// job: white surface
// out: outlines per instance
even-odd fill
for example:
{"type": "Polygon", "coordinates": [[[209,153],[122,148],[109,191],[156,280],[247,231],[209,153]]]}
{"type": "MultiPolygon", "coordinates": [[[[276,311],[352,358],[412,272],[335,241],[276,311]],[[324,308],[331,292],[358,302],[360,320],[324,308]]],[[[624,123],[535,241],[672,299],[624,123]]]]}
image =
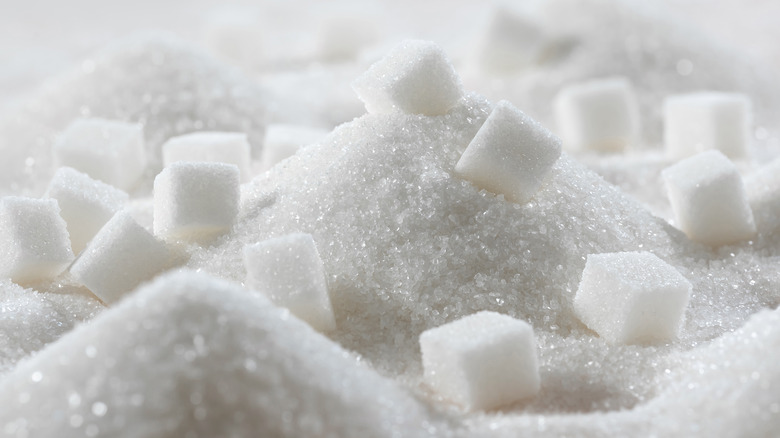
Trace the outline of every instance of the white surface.
{"type": "Polygon", "coordinates": [[[0,276],[18,283],[25,283],[55,277],[67,267],[73,259],[66,223],[59,215],[60,209],[56,200],[45,200],[12,196],[0,198],[0,276]]]}
{"type": "Polygon", "coordinates": [[[271,124],[267,126],[263,144],[263,148],[261,160],[262,169],[266,170],[285,159],[295,154],[301,147],[314,144],[320,141],[328,134],[328,130],[302,125],[276,124],[271,124]]]}
{"type": "Polygon", "coordinates": [[[119,300],[143,282],[151,279],[169,266],[172,256],[167,247],[141,226],[125,211],[120,211],[106,223],[70,268],[70,273],[75,280],[87,288],[104,302],[109,305],[119,300]]]}
{"type": "Polygon", "coordinates": [[[143,127],[139,124],[94,118],[76,120],[67,127],[53,147],[53,154],[57,167],[71,167],[99,180],[125,190],[132,189],[138,182],[146,166],[143,138],[143,127]]]}
{"type": "Polygon", "coordinates": [[[238,167],[241,173],[241,182],[247,182],[252,178],[251,161],[251,148],[246,134],[239,132],[224,132],[200,131],[173,137],[167,140],[161,147],[162,153],[163,167],[179,161],[192,162],[214,162],[232,164],[238,167]]]}
{"type": "Polygon", "coordinates": [[[105,183],[91,178],[87,175],[69,167],[61,167],[56,171],[44,196],[56,200],[60,208],[60,214],[66,223],[72,249],[75,254],[80,253],[86,245],[111,217],[125,206],[128,201],[128,195],[123,191],[105,183]]]}
{"type": "Polygon", "coordinates": [[[420,336],[420,344],[425,383],[446,400],[459,405],[468,410],[485,410],[501,407],[536,395],[540,388],[536,341],[531,326],[522,321],[493,312],[480,312],[423,332],[420,336]]]}
{"type": "Polygon", "coordinates": [[[650,252],[624,252],[616,253],[592,254],[588,257],[574,301],[574,308],[582,322],[612,344],[655,343],[674,341],[678,336],[690,297],[692,284],[674,268],[650,252]]]}
{"type": "Polygon", "coordinates": [[[712,246],[732,244],[752,238],[756,233],[756,227],[752,211],[749,205],[743,181],[736,167],[727,157],[717,150],[709,150],[683,160],[663,170],[662,174],[666,185],[670,203],[674,212],[676,225],[692,240],[712,246]]]}
{"type": "Polygon", "coordinates": [[[508,200],[519,203],[528,202],[540,187],[561,154],[561,141],[543,126],[506,101],[498,103],[472,140],[455,166],[454,170],[457,175],[473,183],[478,187],[504,196],[508,200]]]}
{"type": "Polygon", "coordinates": [[[267,296],[277,305],[288,309],[291,313],[309,324],[316,330],[323,332],[333,331],[336,327],[323,264],[312,235],[296,233],[274,238],[246,246],[242,252],[247,274],[246,284],[250,287],[259,291],[267,296]]]}
{"type": "Polygon", "coordinates": [[[708,92],[698,92],[689,94],[669,96],[664,103],[664,143],[667,154],[674,159],[682,159],[710,149],[717,149],[732,160],[745,159],[749,156],[752,120],[750,99],[746,95],[738,93],[708,92]]]}
{"type": "Polygon", "coordinates": [[[443,50],[431,41],[407,40],[394,48],[353,82],[353,87],[369,113],[385,113],[397,111],[413,114],[442,115],[455,105],[463,93],[460,79],[443,50]]]}
{"type": "Polygon", "coordinates": [[[601,79],[569,85],[561,90],[556,97],[555,102],[556,121],[565,149],[573,151],[620,152],[633,145],[639,140],[640,122],[638,105],[633,87],[627,78],[618,77],[601,79]]]}
{"type": "Polygon", "coordinates": [[[164,168],[154,180],[154,213],[153,226],[155,235],[165,238],[180,239],[190,239],[209,238],[227,232],[233,226],[238,212],[240,197],[240,173],[238,167],[232,164],[209,162],[176,162],[164,168]]]}

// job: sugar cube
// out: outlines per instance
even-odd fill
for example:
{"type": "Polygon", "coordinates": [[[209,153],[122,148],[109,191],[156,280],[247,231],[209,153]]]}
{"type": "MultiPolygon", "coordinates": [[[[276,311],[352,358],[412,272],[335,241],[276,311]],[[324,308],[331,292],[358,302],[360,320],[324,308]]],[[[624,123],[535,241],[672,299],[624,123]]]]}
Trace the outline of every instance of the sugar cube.
{"type": "Polygon", "coordinates": [[[66,223],[73,252],[77,254],[83,250],[86,245],[100,229],[113,215],[124,207],[128,200],[128,195],[123,191],[100,181],[92,179],[87,175],[69,167],[61,167],[55,173],[49,185],[45,196],[57,200],[60,207],[60,214],[66,223]]]}
{"type": "Polygon", "coordinates": [[[246,134],[237,132],[227,132],[206,131],[191,133],[170,138],[162,145],[162,154],[164,167],[178,161],[195,162],[217,162],[237,165],[241,173],[241,180],[245,182],[250,180],[252,175],[250,166],[251,162],[251,148],[246,134]]]}
{"type": "Polygon", "coordinates": [[[484,34],[479,42],[477,53],[477,59],[484,70],[500,73],[511,72],[530,66],[536,62],[542,51],[544,37],[541,28],[535,23],[531,17],[504,5],[500,5],[493,12],[484,34]]]}
{"type": "Polygon", "coordinates": [[[746,179],[745,183],[748,200],[752,210],[758,231],[764,233],[771,233],[780,228],[780,158],[777,158],[769,164],[763,166],[757,170],[746,179]]]}
{"type": "Polygon", "coordinates": [[[536,341],[531,326],[525,322],[495,312],[483,311],[465,317],[461,319],[423,332],[419,339],[422,356],[425,383],[443,397],[469,410],[479,410],[495,408],[537,395],[540,388],[536,341]]]}
{"type": "Polygon", "coordinates": [[[495,107],[464,152],[455,167],[455,174],[491,192],[504,195],[508,200],[519,203],[524,203],[531,199],[541,185],[544,178],[561,154],[561,141],[542,126],[506,101],[501,101],[495,107]]]}
{"type": "Polygon", "coordinates": [[[324,267],[311,234],[296,233],[249,245],[244,248],[244,263],[247,270],[247,285],[264,293],[276,304],[289,309],[292,314],[305,321],[318,331],[327,332],[335,329],[335,320],[328,291],[324,267]]]}
{"type": "Polygon", "coordinates": [[[8,196],[0,199],[0,278],[8,278],[17,283],[25,283],[55,277],[67,268],[74,258],[70,243],[65,221],[60,217],[60,209],[55,199],[40,199],[12,196],[8,196]]]}
{"type": "Polygon", "coordinates": [[[261,160],[263,169],[269,169],[279,162],[295,154],[301,147],[319,142],[328,134],[327,130],[301,125],[277,124],[272,124],[267,126],[265,134],[261,160]]]}
{"type": "Polygon", "coordinates": [[[718,150],[709,150],[683,160],[663,170],[662,175],[666,184],[669,200],[674,213],[676,224],[690,239],[707,245],[716,246],[735,243],[749,239],[756,234],[756,227],[743,182],[734,164],[718,150]]]}
{"type": "Polygon", "coordinates": [[[68,166],[85,173],[91,177],[125,190],[131,190],[144,172],[146,163],[142,125],[95,118],[76,120],[67,127],[53,147],[55,162],[59,167],[68,166]]]}
{"type": "Polygon", "coordinates": [[[195,239],[212,237],[228,230],[233,226],[238,212],[240,196],[239,168],[233,164],[197,162],[176,162],[165,168],[155,177],[153,194],[154,202],[154,233],[165,238],[195,239]]]}
{"type": "Polygon", "coordinates": [[[460,79],[442,49],[432,42],[413,40],[408,40],[393,49],[383,58],[374,64],[361,76],[353,82],[353,87],[359,97],[364,103],[369,113],[386,113],[398,111],[413,114],[420,114],[432,116],[445,114],[459,101],[463,93],[460,79]]]}
{"type": "Polygon", "coordinates": [[[88,244],[86,248],[70,268],[71,276],[86,287],[105,303],[110,304],[119,300],[122,296],[131,291],[142,282],[150,279],[167,268],[171,260],[171,253],[163,242],[159,241],[148,231],[137,223],[127,211],[123,210],[114,215],[88,244]]]}
{"type": "Polygon", "coordinates": [[[664,103],[664,142],[667,153],[670,157],[677,160],[685,158],[708,149],[715,149],[732,159],[747,159],[750,134],[751,104],[750,100],[745,94],[718,92],[699,92],[668,97],[664,103]]]}
{"type": "Polygon", "coordinates": [[[589,81],[568,86],[562,89],[555,98],[555,112],[557,124],[565,148],[574,151],[619,152],[637,140],[640,127],[638,103],[632,85],[626,78],[616,77],[589,81]]]}
{"type": "Polygon", "coordinates": [[[650,252],[623,252],[588,255],[580,284],[574,299],[574,310],[582,322],[611,344],[653,343],[672,340],[678,335],[689,300],[692,286],[677,270],[650,252]]]}

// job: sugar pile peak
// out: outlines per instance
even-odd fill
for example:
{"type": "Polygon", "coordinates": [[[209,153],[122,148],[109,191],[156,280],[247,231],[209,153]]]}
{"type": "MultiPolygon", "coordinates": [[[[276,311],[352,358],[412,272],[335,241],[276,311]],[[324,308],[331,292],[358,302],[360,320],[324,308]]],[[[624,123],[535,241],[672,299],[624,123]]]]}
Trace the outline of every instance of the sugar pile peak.
{"type": "Polygon", "coordinates": [[[678,335],[689,300],[692,287],[691,283],[674,268],[650,252],[623,252],[618,253],[592,254],[588,256],[574,301],[574,308],[581,321],[610,343],[617,344],[649,343],[674,340],[678,335]]]}
{"type": "Polygon", "coordinates": [[[307,322],[314,328],[320,331],[331,331],[335,329],[335,320],[328,290],[324,267],[313,238],[310,234],[296,233],[249,245],[244,248],[244,262],[247,272],[247,284],[265,294],[276,304],[289,309],[292,314],[307,322]]]}
{"type": "Polygon", "coordinates": [[[495,312],[483,311],[423,332],[419,339],[422,355],[425,383],[447,400],[455,403],[469,410],[492,409],[534,396],[540,389],[540,383],[536,343],[532,327],[528,323],[495,312]]]}
{"type": "Polygon", "coordinates": [[[56,200],[9,196],[0,199],[0,278],[4,277],[18,283],[27,283],[54,277],[64,271],[73,259],[66,223],[60,216],[60,209],[56,200]]]}
{"type": "Polygon", "coordinates": [[[757,233],[752,211],[748,202],[743,182],[736,167],[724,154],[716,150],[709,150],[683,160],[663,170],[662,174],[666,184],[669,200],[674,212],[676,224],[690,239],[707,245],[718,246],[737,243],[751,238],[757,233]]]}
{"type": "Polygon", "coordinates": [[[709,91],[670,96],[665,100],[663,113],[664,121],[664,142],[667,154],[674,159],[681,159],[709,149],[715,149],[732,159],[744,159],[748,157],[750,139],[751,107],[751,100],[745,94],[709,91]]]}
{"type": "Polygon", "coordinates": [[[76,120],[67,127],[53,147],[55,162],[58,166],[68,166],[85,173],[91,177],[125,190],[129,190],[133,188],[145,170],[146,160],[142,126],[139,124],[94,118],[76,120]]]}
{"type": "Polygon", "coordinates": [[[566,150],[578,151],[619,152],[637,141],[639,137],[640,123],[638,103],[632,86],[628,78],[615,77],[587,81],[567,86],[558,93],[555,100],[555,109],[557,124],[566,150]]]}
{"type": "Polygon", "coordinates": [[[398,111],[413,114],[420,114],[432,116],[444,114],[458,102],[463,94],[461,80],[442,49],[433,42],[414,40],[408,40],[393,49],[383,58],[374,64],[361,76],[353,82],[353,87],[369,113],[386,113],[398,111]]]}
{"type": "Polygon", "coordinates": [[[232,164],[199,162],[176,162],[163,169],[154,180],[154,231],[156,235],[167,238],[182,239],[192,239],[209,238],[229,230],[232,226],[238,213],[240,194],[240,173],[238,167],[232,164]]]}
{"type": "Polygon", "coordinates": [[[177,136],[168,139],[162,146],[163,166],[168,166],[175,162],[183,161],[188,162],[216,162],[236,165],[241,173],[241,180],[245,182],[250,180],[252,175],[251,168],[251,149],[248,139],[247,134],[238,132],[201,131],[177,136]]]}
{"type": "Polygon", "coordinates": [[[123,210],[114,215],[89,243],[81,255],[69,269],[74,279],[86,287],[107,305],[117,301],[144,281],[149,280],[167,268],[171,261],[171,254],[167,247],[133,219],[129,212],[123,210]]]}
{"type": "Polygon", "coordinates": [[[47,197],[57,200],[60,207],[60,214],[66,222],[73,252],[78,254],[110,218],[124,207],[128,200],[127,193],[110,185],[91,178],[87,175],[69,167],[61,167],[56,172],[49,184],[46,194],[47,197]]]}
{"type": "Polygon", "coordinates": [[[497,194],[503,194],[508,200],[519,203],[525,203],[533,197],[561,153],[561,141],[540,124],[506,101],[501,101],[495,107],[468,146],[457,163],[454,170],[456,174],[482,188],[497,194]]]}

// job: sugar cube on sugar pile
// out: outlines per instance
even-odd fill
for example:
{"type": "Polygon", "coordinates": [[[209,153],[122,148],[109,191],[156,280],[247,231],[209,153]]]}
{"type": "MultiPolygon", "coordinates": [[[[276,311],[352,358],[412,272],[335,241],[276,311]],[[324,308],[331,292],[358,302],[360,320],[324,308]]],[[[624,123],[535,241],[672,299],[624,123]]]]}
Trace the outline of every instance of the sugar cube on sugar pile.
{"type": "Polygon", "coordinates": [[[540,186],[561,153],[561,141],[544,127],[506,101],[501,101],[495,107],[490,115],[469,144],[455,166],[455,173],[482,188],[498,194],[502,194],[510,201],[521,203],[529,201],[540,186]]]}
{"type": "Polygon", "coordinates": [[[524,322],[498,313],[484,311],[421,333],[419,341],[421,349],[425,383],[446,399],[470,410],[491,409],[532,397],[541,389],[535,340],[532,327],[524,322]]]}
{"type": "Polygon", "coordinates": [[[649,343],[674,340],[679,332],[691,294],[692,284],[674,268],[650,252],[624,252],[624,253],[589,254],[574,300],[574,308],[581,321],[601,337],[614,344],[649,343]]]}
{"type": "Polygon", "coordinates": [[[78,119],[70,124],[53,147],[54,158],[58,166],[68,166],[87,174],[91,177],[124,190],[130,190],[135,186],[145,169],[146,161],[142,126],[138,124],[94,118],[78,119]]]}
{"type": "Polygon", "coordinates": [[[663,107],[664,143],[667,154],[676,159],[682,159],[709,149],[717,149],[732,160],[745,159],[749,156],[751,113],[751,103],[749,97],[740,93],[730,93],[710,91],[668,96],[665,100],[663,107]]]}
{"type": "Polygon", "coordinates": [[[56,200],[9,196],[0,199],[0,275],[18,283],[26,283],[53,277],[64,271],[73,259],[73,255],[65,221],[60,216],[60,208],[56,200]]]}
{"type": "Polygon", "coordinates": [[[640,122],[638,105],[632,85],[627,79],[618,77],[594,80],[567,86],[558,93],[555,100],[555,110],[557,126],[566,149],[575,151],[620,152],[637,141],[639,137],[640,122]]]}
{"type": "Polygon", "coordinates": [[[735,243],[752,238],[756,233],[756,227],[742,179],[736,167],[724,154],[716,150],[709,150],[683,160],[663,170],[663,177],[666,184],[670,203],[674,212],[676,224],[692,240],[713,246],[718,246],[735,243]]]}
{"type": "Polygon", "coordinates": [[[247,273],[247,285],[265,294],[276,304],[290,310],[292,314],[305,321],[317,330],[325,332],[334,330],[336,325],[323,264],[313,237],[309,234],[296,233],[267,240],[245,246],[243,251],[244,263],[247,273]]]}
{"type": "Polygon", "coordinates": [[[489,5],[478,2],[401,2],[390,8],[371,2],[254,2],[144,3],[116,0],[113,19],[97,9],[57,8],[57,32],[41,32],[39,18],[23,1],[0,17],[0,53],[0,137],[0,437],[213,437],[217,436],[344,437],[658,437],[775,436],[780,428],[780,363],[772,353],[780,347],[780,92],[776,77],[780,31],[769,18],[780,14],[780,3],[754,8],[713,0],[704,19],[696,1],[558,0],[489,5]],[[751,43],[742,57],[722,37],[751,43]],[[163,31],[124,35],[157,22],[163,31]]]}
{"type": "Polygon", "coordinates": [[[91,178],[87,175],[69,167],[61,167],[55,173],[50,182],[45,196],[56,200],[60,208],[60,214],[66,223],[72,249],[75,254],[80,253],[86,245],[110,218],[123,208],[128,200],[128,195],[123,191],[105,183],[91,178]]]}
{"type": "Polygon", "coordinates": [[[222,132],[204,131],[186,134],[170,138],[162,146],[163,165],[168,166],[175,162],[183,161],[188,162],[214,162],[232,164],[238,167],[241,173],[241,181],[246,182],[250,180],[252,175],[251,164],[251,148],[246,134],[238,132],[222,132]]]}
{"type": "Polygon", "coordinates": [[[176,162],[164,168],[155,178],[153,191],[154,205],[153,225],[155,235],[165,238],[182,239],[190,239],[209,238],[227,231],[233,226],[238,212],[240,196],[240,175],[239,168],[232,164],[201,162],[176,162]]]}

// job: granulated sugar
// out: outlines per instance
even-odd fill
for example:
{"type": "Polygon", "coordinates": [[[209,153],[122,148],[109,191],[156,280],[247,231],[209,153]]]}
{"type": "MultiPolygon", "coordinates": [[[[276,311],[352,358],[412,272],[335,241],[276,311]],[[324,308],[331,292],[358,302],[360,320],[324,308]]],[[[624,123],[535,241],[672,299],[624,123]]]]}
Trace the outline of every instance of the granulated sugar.
{"type": "MultiPolygon", "coordinates": [[[[0,278],[0,437],[412,436],[468,437],[771,436],[780,426],[780,312],[780,251],[777,168],[780,92],[761,61],[752,61],[695,29],[681,17],[632,0],[555,0],[527,6],[537,14],[520,14],[491,38],[503,45],[485,59],[469,51],[489,41],[479,19],[503,10],[465,2],[401,5],[394,11],[351,4],[358,16],[382,17],[385,27],[372,27],[373,42],[311,41],[322,6],[264,5],[263,29],[248,30],[259,16],[250,15],[232,35],[279,36],[273,54],[253,53],[247,41],[231,66],[170,35],[135,36],[107,47],[36,91],[18,109],[0,114],[0,194],[40,198],[56,172],[51,147],[75,118],[94,117],[142,125],[148,165],[120,211],[97,235],[71,266],[21,285],[0,278]],[[752,209],[756,229],[732,239],[696,242],[670,205],[661,171],[678,163],[663,150],[662,101],[670,95],[699,91],[742,93],[753,102],[747,158],[727,167],[729,178],[746,181],[738,199],[752,209]],[[153,181],[163,168],[161,145],[173,137],[194,132],[219,132],[246,138],[251,148],[251,181],[244,183],[236,201],[237,170],[233,167],[229,217],[208,240],[177,233],[160,240],[153,236],[164,199],[153,202],[153,181]],[[558,154],[553,99],[566,86],[623,76],[636,95],[640,114],[620,136],[620,148],[588,147],[558,154]],[[511,172],[496,186],[494,169],[513,148],[507,137],[482,166],[479,180],[454,170],[480,129],[505,132],[486,120],[496,107],[522,110],[511,136],[527,140],[542,131],[552,154],[512,154],[525,169],[540,169],[524,196],[506,199],[516,186],[511,172]],[[415,44],[436,55],[433,64],[456,88],[432,110],[419,108],[420,82],[436,77],[413,56],[368,69],[409,37],[436,41],[415,44]],[[265,172],[260,163],[269,123],[327,130],[265,172]],[[675,293],[680,302],[664,316],[635,300],[620,308],[609,296],[627,288],[632,295],[675,293]],[[530,389],[498,392],[498,378],[485,370],[512,371],[482,363],[490,357],[510,359],[527,367],[515,382],[530,389]],[[367,114],[349,84],[368,70],[378,74],[357,88],[371,101],[379,89],[390,90],[386,102],[367,114]],[[514,47],[533,47],[534,53],[505,66],[495,56],[514,47]],[[99,301],[81,282],[86,271],[111,293],[99,301]],[[245,248],[262,248],[262,264],[246,269],[245,248]],[[582,277],[587,266],[600,262],[609,273],[582,277]],[[525,349],[512,349],[504,335],[528,341],[525,349]],[[452,20],[429,21],[444,9],[454,12],[452,20]],[[631,337],[613,335],[626,327],[639,327],[631,337]],[[578,292],[596,297],[575,306],[578,292]],[[593,321],[605,315],[613,318],[608,327],[593,321]],[[313,32],[292,37],[295,25],[313,32]],[[421,342],[430,357],[424,370],[421,342]],[[325,55],[324,49],[344,51],[338,56],[325,55]],[[443,363],[446,376],[432,376],[443,363]],[[310,318],[312,308],[327,318],[310,318]]],[[[201,200],[193,183],[178,188],[202,211],[187,211],[198,228],[214,225],[200,218],[225,199],[201,200]]],[[[17,220],[25,236],[41,231],[17,220]]],[[[717,229],[707,218],[694,226],[717,229]]],[[[182,157],[199,156],[182,145],[182,157]]],[[[678,175],[686,187],[694,175],[678,175]]],[[[725,200],[711,195],[709,207],[725,200]]],[[[215,145],[216,161],[227,161],[215,145]]],[[[229,51],[222,39],[215,50],[229,51]]]]}

